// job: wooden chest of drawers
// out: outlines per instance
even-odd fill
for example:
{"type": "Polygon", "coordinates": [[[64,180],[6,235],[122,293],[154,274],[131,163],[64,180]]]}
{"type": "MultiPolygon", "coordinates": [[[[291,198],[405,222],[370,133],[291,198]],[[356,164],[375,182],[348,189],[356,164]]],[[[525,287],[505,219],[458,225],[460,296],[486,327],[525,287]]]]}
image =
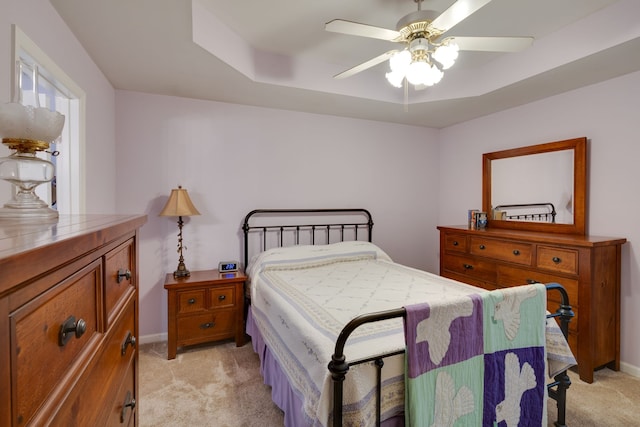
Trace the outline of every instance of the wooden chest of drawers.
{"type": "Polygon", "coordinates": [[[45,425],[61,426],[78,425],[136,425],[135,400],[137,396],[137,356],[136,343],[138,319],[137,264],[138,229],[147,219],[143,216],[84,215],[80,216],[62,216],[53,223],[41,224],[0,220],[0,425],[12,426],[45,425]]]}
{"type": "MultiPolygon", "coordinates": [[[[592,383],[594,369],[604,365],[619,371],[620,357],[620,286],[621,246],[627,239],[619,238],[569,235],[498,229],[470,230],[465,227],[451,226],[440,226],[440,275],[490,290],[536,282],[546,283],[557,282],[564,286],[568,293],[575,317],[570,324],[569,344],[577,359],[580,379],[592,383]]],[[[550,311],[555,311],[559,302],[550,299],[548,306],[550,311]]]]}

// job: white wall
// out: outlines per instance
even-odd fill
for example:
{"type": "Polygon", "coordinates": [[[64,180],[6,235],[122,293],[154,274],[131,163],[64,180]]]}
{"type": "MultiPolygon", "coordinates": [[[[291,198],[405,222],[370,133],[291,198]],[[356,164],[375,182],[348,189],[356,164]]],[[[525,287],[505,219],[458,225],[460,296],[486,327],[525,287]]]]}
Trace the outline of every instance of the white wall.
{"type": "MultiPolygon", "coordinates": [[[[115,212],[115,177],[116,169],[114,107],[115,97],[113,88],[85,51],[59,16],[48,0],[1,0],[0,5],[0,103],[10,102],[12,94],[10,73],[14,68],[12,61],[12,24],[17,24],[30,39],[35,43],[74,81],[87,93],[86,118],[86,209],[88,213],[115,212]]],[[[0,206],[11,198],[10,185],[4,182],[0,182],[0,206]]],[[[9,151],[1,145],[0,156],[8,155],[9,151]]],[[[65,149],[62,144],[55,148],[61,151],[65,149]]]]}
{"type": "MultiPolygon", "coordinates": [[[[465,224],[467,209],[481,207],[482,153],[584,136],[588,137],[588,234],[603,236],[626,237],[628,241],[622,248],[622,268],[621,359],[626,368],[640,376],[640,345],[637,328],[640,323],[640,268],[640,253],[635,246],[640,239],[637,214],[640,210],[640,199],[637,187],[640,183],[640,144],[637,139],[640,134],[640,72],[622,77],[451,127],[441,131],[438,141],[440,148],[440,170],[439,223],[465,224]]],[[[436,254],[440,248],[432,247],[436,254]]]]}
{"type": "Polygon", "coordinates": [[[182,184],[202,215],[186,218],[184,229],[185,257],[187,268],[193,270],[216,268],[220,260],[242,260],[240,225],[246,213],[257,208],[365,207],[371,211],[375,223],[373,237],[395,260],[413,266],[437,272],[437,264],[431,252],[438,243],[436,224],[437,165],[438,155],[435,130],[367,121],[122,91],[116,91],[116,107],[118,174],[117,179],[118,211],[147,212],[149,221],[143,228],[140,251],[140,332],[142,336],[166,333],[167,327],[166,292],[163,287],[165,275],[174,271],[177,264],[177,218],[157,217],[171,190],[182,184]]]}

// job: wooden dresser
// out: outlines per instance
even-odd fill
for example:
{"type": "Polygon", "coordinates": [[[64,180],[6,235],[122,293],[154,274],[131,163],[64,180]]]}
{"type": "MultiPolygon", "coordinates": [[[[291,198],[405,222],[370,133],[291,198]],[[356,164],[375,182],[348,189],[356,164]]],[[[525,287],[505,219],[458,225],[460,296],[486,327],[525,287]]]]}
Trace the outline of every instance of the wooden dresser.
{"type": "MultiPolygon", "coordinates": [[[[564,286],[568,293],[575,317],[570,324],[569,344],[578,362],[578,370],[581,380],[592,383],[594,369],[605,365],[619,371],[620,355],[620,290],[621,246],[626,242],[626,238],[599,237],[501,229],[470,230],[465,226],[440,226],[440,275],[490,290],[536,282],[546,283],[557,282],[564,286]]],[[[555,311],[559,301],[549,300],[549,311],[555,311]]]]}
{"type": "Polygon", "coordinates": [[[0,426],[72,426],[137,425],[136,403],[138,383],[137,379],[138,359],[136,341],[138,334],[138,230],[146,222],[146,216],[104,215],[62,216],[56,221],[45,224],[0,220],[0,426]]]}

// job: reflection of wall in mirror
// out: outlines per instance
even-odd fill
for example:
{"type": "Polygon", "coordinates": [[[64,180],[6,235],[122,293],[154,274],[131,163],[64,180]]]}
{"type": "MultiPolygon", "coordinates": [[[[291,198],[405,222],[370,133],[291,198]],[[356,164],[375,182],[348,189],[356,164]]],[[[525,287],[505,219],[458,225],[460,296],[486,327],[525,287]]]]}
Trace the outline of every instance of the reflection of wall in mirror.
{"type": "Polygon", "coordinates": [[[573,162],[574,150],[563,150],[548,153],[544,153],[501,159],[494,159],[491,164],[492,186],[491,200],[493,206],[509,204],[544,203],[548,202],[553,203],[557,212],[556,223],[573,224],[573,175],[574,171],[573,162]]]}

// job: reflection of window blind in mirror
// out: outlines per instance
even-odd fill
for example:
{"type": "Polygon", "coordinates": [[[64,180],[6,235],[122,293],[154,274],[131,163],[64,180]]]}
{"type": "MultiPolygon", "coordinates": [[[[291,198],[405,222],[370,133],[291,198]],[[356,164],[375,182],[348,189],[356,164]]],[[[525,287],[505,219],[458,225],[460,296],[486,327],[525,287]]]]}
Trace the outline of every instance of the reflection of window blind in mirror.
{"type": "Polygon", "coordinates": [[[556,223],[573,224],[573,192],[574,184],[573,180],[574,170],[573,158],[574,150],[562,150],[559,151],[499,159],[493,159],[492,164],[491,200],[494,207],[500,205],[539,203],[552,203],[557,211],[556,223]]]}

